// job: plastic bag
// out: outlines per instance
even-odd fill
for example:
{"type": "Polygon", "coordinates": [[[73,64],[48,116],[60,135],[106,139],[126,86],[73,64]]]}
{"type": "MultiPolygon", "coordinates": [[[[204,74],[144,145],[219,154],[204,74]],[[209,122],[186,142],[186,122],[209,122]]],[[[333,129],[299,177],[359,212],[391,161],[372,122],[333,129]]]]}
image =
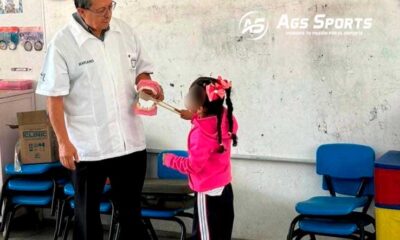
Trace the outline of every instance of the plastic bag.
{"type": "Polygon", "coordinates": [[[21,167],[20,154],[20,144],[18,140],[15,146],[14,161],[14,169],[16,172],[20,172],[22,171],[21,167]]]}

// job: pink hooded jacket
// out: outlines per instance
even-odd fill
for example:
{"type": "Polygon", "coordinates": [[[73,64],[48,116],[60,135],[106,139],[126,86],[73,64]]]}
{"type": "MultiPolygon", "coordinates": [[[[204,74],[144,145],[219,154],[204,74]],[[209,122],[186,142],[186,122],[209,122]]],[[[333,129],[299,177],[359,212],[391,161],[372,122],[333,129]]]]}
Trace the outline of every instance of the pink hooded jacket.
{"type": "MultiPolygon", "coordinates": [[[[196,192],[205,192],[220,187],[222,187],[230,183],[232,179],[230,158],[232,142],[229,132],[229,125],[227,117],[227,110],[224,109],[221,126],[222,138],[225,149],[224,153],[218,153],[217,148],[219,147],[217,129],[217,117],[215,116],[201,118],[195,117],[192,121],[192,128],[188,137],[188,147],[189,157],[187,158],[178,156],[171,154],[166,154],[164,160],[165,166],[169,167],[189,176],[189,187],[196,192]]],[[[236,134],[238,127],[237,120],[233,117],[233,128],[232,132],[236,134]]]]}

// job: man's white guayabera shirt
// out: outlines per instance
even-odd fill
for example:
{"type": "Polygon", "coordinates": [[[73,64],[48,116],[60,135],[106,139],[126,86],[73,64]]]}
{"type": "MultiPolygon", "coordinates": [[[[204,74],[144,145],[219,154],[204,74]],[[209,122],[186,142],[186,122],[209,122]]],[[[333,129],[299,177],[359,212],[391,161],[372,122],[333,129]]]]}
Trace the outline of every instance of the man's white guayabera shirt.
{"type": "Polygon", "coordinates": [[[146,149],[143,125],[140,117],[132,111],[132,105],[137,97],[137,94],[134,87],[136,78],[140,73],[153,73],[153,67],[143,50],[138,39],[130,26],[121,20],[115,18],[111,20],[109,29],[104,34],[104,42],[87,31],[87,30],[73,18],[66,26],[58,32],[49,44],[43,68],[36,91],[37,94],[48,96],[63,96],[64,101],[66,126],[70,140],[77,150],[80,161],[96,161],[116,157],[146,149]]]}

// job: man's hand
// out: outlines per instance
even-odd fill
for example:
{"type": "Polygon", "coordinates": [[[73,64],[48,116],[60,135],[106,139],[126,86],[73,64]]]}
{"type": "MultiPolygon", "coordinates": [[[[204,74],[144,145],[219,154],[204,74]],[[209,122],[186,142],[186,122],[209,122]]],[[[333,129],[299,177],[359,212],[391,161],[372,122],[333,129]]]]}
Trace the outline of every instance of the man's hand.
{"type": "Polygon", "coordinates": [[[79,161],[79,160],[76,148],[74,146],[71,142],[67,141],[68,142],[60,143],[59,144],[59,151],[60,161],[64,167],[71,170],[75,170],[76,168],[75,164],[79,161]]]}
{"type": "Polygon", "coordinates": [[[163,101],[164,99],[164,93],[162,88],[160,85],[160,89],[161,93],[160,91],[157,95],[153,94],[153,92],[149,90],[145,89],[142,91],[144,92],[148,95],[149,95],[153,98],[159,101],[163,101]]]}
{"type": "Polygon", "coordinates": [[[184,109],[185,110],[181,110],[179,111],[180,113],[181,118],[185,120],[192,120],[194,115],[193,113],[188,110],[184,109]]]}
{"type": "Polygon", "coordinates": [[[47,101],[49,116],[52,125],[56,135],[59,146],[59,153],[60,161],[64,167],[71,170],[75,170],[75,164],[78,160],[78,155],[76,149],[70,141],[68,135],[66,128],[64,113],[64,106],[63,97],[48,97],[47,101]]]}
{"type": "MultiPolygon", "coordinates": [[[[163,101],[164,99],[164,93],[162,88],[160,84],[160,92],[157,94],[156,95],[154,94],[149,90],[143,90],[145,93],[149,95],[155,99],[159,101],[163,101]]],[[[145,80],[152,80],[151,75],[147,73],[142,73],[138,75],[136,79],[136,85],[138,85],[140,81],[145,80]]]]}

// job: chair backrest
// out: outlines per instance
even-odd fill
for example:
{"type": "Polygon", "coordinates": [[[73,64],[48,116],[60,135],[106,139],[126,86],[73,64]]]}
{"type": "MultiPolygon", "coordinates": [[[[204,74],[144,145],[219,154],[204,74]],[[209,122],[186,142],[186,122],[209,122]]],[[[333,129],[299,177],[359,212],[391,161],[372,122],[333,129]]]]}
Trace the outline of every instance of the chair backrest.
{"type": "Polygon", "coordinates": [[[368,146],[353,144],[326,144],[319,147],[317,151],[317,174],[324,176],[323,181],[323,189],[328,190],[332,185],[332,190],[336,193],[347,195],[356,196],[363,182],[365,182],[365,187],[361,195],[374,195],[373,180],[375,154],[374,150],[368,146]]]}
{"type": "Polygon", "coordinates": [[[163,154],[169,153],[175,155],[184,157],[188,157],[188,155],[187,151],[175,150],[166,150],[158,154],[157,159],[157,172],[158,178],[163,179],[187,179],[187,175],[181,174],[181,173],[177,171],[164,166],[162,158],[163,154]]]}

